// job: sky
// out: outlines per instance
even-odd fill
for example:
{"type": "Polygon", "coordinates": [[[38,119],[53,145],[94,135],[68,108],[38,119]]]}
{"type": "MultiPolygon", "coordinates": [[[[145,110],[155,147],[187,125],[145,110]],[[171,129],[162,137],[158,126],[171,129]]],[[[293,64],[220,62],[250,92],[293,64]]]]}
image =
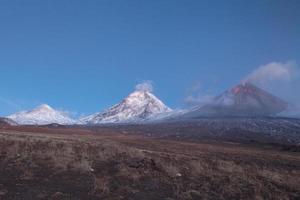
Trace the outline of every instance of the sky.
{"type": "Polygon", "coordinates": [[[0,0],[0,115],[4,116],[22,110],[27,110],[45,102],[55,108],[68,111],[73,115],[80,116],[100,111],[118,102],[134,90],[136,85],[145,81],[152,83],[153,93],[172,108],[183,108],[192,103],[202,102],[241,82],[248,77],[277,95],[295,104],[300,102],[299,88],[300,38],[300,1],[296,0],[230,0],[226,1],[212,0],[93,0],[26,0],[0,0]]]}

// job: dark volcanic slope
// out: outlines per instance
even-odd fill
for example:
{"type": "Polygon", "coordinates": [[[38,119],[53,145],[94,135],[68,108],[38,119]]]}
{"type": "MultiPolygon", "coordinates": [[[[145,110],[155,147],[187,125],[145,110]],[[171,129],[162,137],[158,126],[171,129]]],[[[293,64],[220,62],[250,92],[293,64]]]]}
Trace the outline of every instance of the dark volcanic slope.
{"type": "Polygon", "coordinates": [[[283,111],[287,108],[288,104],[279,98],[249,83],[244,83],[237,86],[229,90],[218,96],[210,103],[204,106],[194,110],[184,115],[185,118],[195,118],[201,116],[272,116],[279,113],[283,111]]]}
{"type": "Polygon", "coordinates": [[[213,139],[229,141],[244,142],[255,141],[267,143],[289,144],[298,145],[300,144],[300,119],[269,117],[255,117],[257,118],[249,117],[203,117],[201,118],[175,121],[170,121],[167,123],[161,123],[137,125],[128,125],[113,127],[112,128],[157,137],[169,137],[181,139],[199,140],[200,139],[213,139]]]}

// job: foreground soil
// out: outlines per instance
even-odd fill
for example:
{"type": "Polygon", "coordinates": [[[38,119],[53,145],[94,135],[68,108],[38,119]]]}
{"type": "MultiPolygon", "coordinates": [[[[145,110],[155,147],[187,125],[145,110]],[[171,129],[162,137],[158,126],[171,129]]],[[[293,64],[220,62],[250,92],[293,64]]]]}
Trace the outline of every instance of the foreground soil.
{"type": "Polygon", "coordinates": [[[15,199],[29,200],[40,199],[64,199],[73,200],[86,199],[117,200],[121,199],[136,200],[182,200],[219,199],[300,199],[300,152],[287,152],[271,149],[247,146],[242,144],[207,141],[187,142],[168,139],[158,139],[139,136],[122,134],[113,130],[105,129],[101,131],[49,128],[32,129],[28,128],[24,129],[19,128],[15,130],[7,129],[0,129],[0,199],[6,200],[15,199]]]}

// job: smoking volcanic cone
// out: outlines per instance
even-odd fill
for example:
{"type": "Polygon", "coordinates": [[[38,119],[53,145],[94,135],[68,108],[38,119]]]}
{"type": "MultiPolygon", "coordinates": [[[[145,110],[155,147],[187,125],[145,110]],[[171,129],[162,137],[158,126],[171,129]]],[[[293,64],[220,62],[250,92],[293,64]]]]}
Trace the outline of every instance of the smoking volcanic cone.
{"type": "Polygon", "coordinates": [[[231,89],[226,91],[222,94],[214,98],[212,102],[206,105],[196,109],[195,109],[184,116],[188,117],[209,116],[248,116],[252,117],[259,116],[273,116],[287,109],[288,105],[286,102],[262,89],[250,83],[243,83],[236,86],[231,89]]]}

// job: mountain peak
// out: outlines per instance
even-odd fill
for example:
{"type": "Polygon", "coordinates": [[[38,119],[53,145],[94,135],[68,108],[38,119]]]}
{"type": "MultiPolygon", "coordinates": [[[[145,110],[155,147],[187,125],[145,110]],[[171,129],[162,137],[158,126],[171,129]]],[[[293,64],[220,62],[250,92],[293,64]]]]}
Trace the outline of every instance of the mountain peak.
{"type": "Polygon", "coordinates": [[[151,103],[156,103],[161,105],[163,104],[161,100],[158,99],[155,95],[148,91],[141,91],[137,90],[139,91],[135,91],[128,95],[123,101],[125,103],[129,105],[135,106],[143,104],[147,104],[153,102],[151,103]]]}
{"type": "Polygon", "coordinates": [[[33,110],[40,111],[42,110],[47,111],[53,111],[54,109],[50,106],[47,104],[42,104],[40,105],[33,110]]]}
{"type": "Polygon", "coordinates": [[[81,120],[83,123],[94,124],[109,123],[120,122],[118,123],[124,122],[141,121],[149,119],[150,117],[154,115],[171,111],[171,109],[165,105],[165,104],[149,91],[145,90],[137,90],[130,94],[124,99],[119,103],[102,112],[86,117],[81,120]]]}
{"type": "Polygon", "coordinates": [[[214,98],[213,101],[187,114],[190,116],[204,116],[208,115],[219,116],[248,116],[252,117],[259,116],[272,116],[277,114],[283,111],[287,108],[288,104],[279,98],[260,88],[250,83],[246,82],[238,85],[226,91],[220,95],[214,98]]]}
{"type": "Polygon", "coordinates": [[[29,111],[23,111],[13,114],[7,117],[15,121],[19,124],[38,125],[42,125],[55,123],[62,124],[70,124],[74,123],[74,120],[73,120],[67,116],[62,112],[54,109],[50,106],[46,104],[43,104],[29,111]]]}
{"type": "MultiPolygon", "coordinates": [[[[230,90],[225,92],[216,98],[217,102],[221,102],[225,99],[230,100],[231,104],[227,106],[226,110],[226,114],[230,115],[257,116],[267,116],[274,115],[286,109],[288,104],[279,98],[249,82],[245,82],[236,86],[230,90]]],[[[222,103],[217,106],[222,107],[222,103]]]]}
{"type": "Polygon", "coordinates": [[[135,98],[141,100],[145,100],[143,99],[149,98],[150,94],[150,92],[146,91],[141,91],[137,90],[139,91],[135,91],[128,95],[129,96],[125,99],[135,98]]]}
{"type": "Polygon", "coordinates": [[[239,84],[231,89],[231,92],[235,94],[243,93],[254,94],[257,90],[261,90],[260,89],[251,83],[247,82],[242,82],[244,83],[239,84]]]}

